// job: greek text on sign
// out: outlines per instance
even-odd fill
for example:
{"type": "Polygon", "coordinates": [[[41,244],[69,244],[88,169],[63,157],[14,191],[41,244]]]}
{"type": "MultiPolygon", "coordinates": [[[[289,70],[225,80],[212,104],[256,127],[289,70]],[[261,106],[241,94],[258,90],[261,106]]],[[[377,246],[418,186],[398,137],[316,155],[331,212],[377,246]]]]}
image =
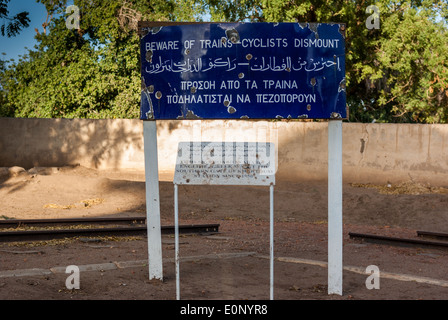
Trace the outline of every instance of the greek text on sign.
{"type": "Polygon", "coordinates": [[[276,151],[274,143],[258,142],[180,142],[179,144],[174,177],[174,184],[200,185],[204,184],[219,185],[261,185],[268,186],[275,183],[276,161],[276,151]]]}
{"type": "Polygon", "coordinates": [[[259,119],[306,118],[319,119],[346,118],[345,61],[344,24],[285,23],[205,23],[146,28],[142,34],[141,43],[141,70],[142,74],[141,119],[259,119]]]}

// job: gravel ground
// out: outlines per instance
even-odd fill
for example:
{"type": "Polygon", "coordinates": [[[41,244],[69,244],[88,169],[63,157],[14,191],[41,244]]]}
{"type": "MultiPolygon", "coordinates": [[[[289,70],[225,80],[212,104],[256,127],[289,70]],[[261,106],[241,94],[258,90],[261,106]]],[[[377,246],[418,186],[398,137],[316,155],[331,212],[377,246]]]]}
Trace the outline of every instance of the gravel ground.
{"type": "MultiPolygon", "coordinates": [[[[275,191],[275,232],[274,299],[279,300],[444,300],[448,298],[448,279],[445,272],[448,261],[448,251],[434,248],[399,247],[389,245],[366,243],[349,237],[347,232],[360,232],[384,235],[416,238],[416,230],[446,232],[448,193],[431,191],[415,194],[403,192],[387,194],[376,188],[344,183],[344,249],[343,296],[327,294],[327,233],[326,208],[327,186],[325,182],[279,182],[275,191]],[[365,271],[369,265],[377,266],[380,272],[379,289],[368,289],[365,284],[370,274],[365,271]]],[[[78,239],[50,243],[0,244],[0,300],[172,300],[176,299],[174,256],[174,237],[165,234],[162,239],[164,281],[148,280],[147,251],[148,242],[145,237],[114,239],[101,238],[86,242],[78,239]],[[80,289],[67,290],[66,281],[69,276],[65,271],[70,264],[80,267],[80,289]],[[19,271],[38,269],[43,273],[28,275],[19,271]]],[[[263,187],[215,187],[200,186],[179,188],[180,224],[220,223],[220,233],[211,235],[183,235],[180,240],[180,292],[182,300],[195,301],[215,300],[254,301],[269,299],[269,192],[263,187]]],[[[79,167],[57,169],[45,174],[27,172],[0,180],[1,217],[6,218],[47,218],[109,216],[145,216],[144,178],[142,174],[113,175],[79,167]],[[85,199],[102,199],[91,202],[91,206],[81,205],[85,199]]],[[[163,225],[173,225],[172,183],[161,181],[161,220],[163,225]]]]}

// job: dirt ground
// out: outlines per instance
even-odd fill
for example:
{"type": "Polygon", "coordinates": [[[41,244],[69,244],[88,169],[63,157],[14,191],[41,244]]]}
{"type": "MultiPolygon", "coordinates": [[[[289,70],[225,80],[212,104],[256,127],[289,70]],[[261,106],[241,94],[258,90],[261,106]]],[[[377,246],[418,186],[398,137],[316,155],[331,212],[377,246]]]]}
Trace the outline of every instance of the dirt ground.
{"type": "MultiPolygon", "coordinates": [[[[275,232],[274,299],[282,300],[448,300],[448,250],[429,248],[401,247],[361,242],[348,236],[349,231],[416,238],[416,230],[448,232],[448,189],[434,189],[411,183],[406,185],[376,187],[355,181],[345,181],[343,194],[344,250],[343,296],[327,294],[327,183],[312,181],[295,182],[277,181],[274,192],[275,232]],[[380,270],[380,289],[367,289],[366,282],[369,275],[364,269],[373,264],[380,270]]],[[[221,186],[179,186],[180,224],[220,223],[220,233],[215,235],[185,235],[180,238],[180,284],[181,300],[269,300],[269,189],[264,187],[221,186]]],[[[162,240],[164,281],[148,281],[147,237],[118,239],[66,240],[52,243],[0,244],[0,275],[6,271],[38,268],[48,270],[61,270],[70,265],[82,266],[103,264],[112,267],[89,271],[82,271],[80,275],[80,289],[66,289],[66,280],[69,275],[64,272],[49,272],[41,275],[0,277],[0,300],[172,300],[176,298],[173,235],[164,235],[162,240]]],[[[0,177],[0,219],[18,219],[76,217],[146,216],[144,172],[103,172],[77,166],[58,168],[35,168],[8,175],[7,168],[0,177]]],[[[160,181],[161,225],[172,225],[174,220],[173,183],[168,181],[160,181]]]]}

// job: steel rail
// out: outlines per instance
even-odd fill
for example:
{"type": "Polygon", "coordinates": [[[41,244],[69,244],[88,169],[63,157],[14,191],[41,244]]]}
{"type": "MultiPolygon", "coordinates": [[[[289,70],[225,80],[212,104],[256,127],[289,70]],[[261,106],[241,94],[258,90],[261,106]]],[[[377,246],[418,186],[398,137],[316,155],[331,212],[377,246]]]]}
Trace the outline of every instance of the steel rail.
{"type": "Polygon", "coordinates": [[[93,225],[116,224],[128,224],[132,225],[139,224],[145,224],[146,217],[97,217],[93,218],[70,218],[48,219],[12,219],[0,220],[0,229],[12,228],[16,228],[22,226],[40,226],[63,225],[84,225],[89,224],[93,225]]]}
{"type": "MultiPolygon", "coordinates": [[[[79,237],[119,236],[145,236],[147,233],[147,226],[129,226],[127,227],[99,228],[79,229],[58,229],[14,231],[10,231],[0,232],[0,242],[12,242],[35,241],[44,241],[56,239],[79,237]]],[[[217,233],[219,230],[219,224],[205,224],[201,225],[183,225],[179,226],[179,232],[185,234],[217,233]]],[[[161,234],[174,234],[174,226],[161,226],[161,234]]]]}
{"type": "Polygon", "coordinates": [[[417,239],[412,239],[392,237],[378,235],[355,233],[349,232],[350,238],[356,238],[361,239],[368,242],[382,244],[387,244],[399,246],[410,247],[422,247],[441,248],[448,249],[448,242],[432,241],[417,239]]]}
{"type": "Polygon", "coordinates": [[[425,231],[417,231],[417,235],[420,237],[424,237],[429,238],[443,240],[448,241],[448,234],[446,233],[435,232],[425,231]]]}

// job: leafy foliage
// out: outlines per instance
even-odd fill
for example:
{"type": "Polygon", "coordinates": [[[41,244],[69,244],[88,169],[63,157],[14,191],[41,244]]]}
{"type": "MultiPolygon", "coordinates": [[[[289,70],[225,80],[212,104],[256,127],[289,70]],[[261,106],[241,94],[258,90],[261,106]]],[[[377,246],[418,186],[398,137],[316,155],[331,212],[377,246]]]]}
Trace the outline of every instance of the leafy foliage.
{"type": "MultiPolygon", "coordinates": [[[[138,118],[140,98],[139,38],[136,31],[136,23],[141,20],[150,21],[199,21],[206,13],[212,21],[293,22],[341,22],[346,24],[346,70],[347,102],[350,108],[350,121],[448,123],[448,31],[446,22],[448,17],[448,1],[436,0],[267,0],[151,0],[77,0],[73,1],[81,10],[80,30],[66,28],[66,0],[37,0],[46,6],[49,15],[48,30],[36,35],[39,44],[19,61],[8,65],[0,63],[0,116],[34,117],[129,118],[138,118]],[[369,5],[376,5],[380,11],[380,29],[370,29],[366,28],[366,21],[370,14],[365,11],[369,5]]],[[[9,0],[0,0],[0,15],[2,6],[9,0]]]]}
{"type": "Polygon", "coordinates": [[[139,116],[140,86],[139,38],[137,34],[137,21],[142,20],[173,20],[172,12],[178,12],[181,19],[193,19],[193,6],[186,9],[187,1],[180,6],[174,1],[157,0],[151,1],[137,1],[133,3],[115,0],[81,0],[73,2],[81,9],[80,30],[66,28],[66,0],[38,0],[45,5],[51,19],[48,26],[50,32],[43,32],[36,35],[38,45],[17,63],[13,64],[3,71],[0,81],[8,98],[7,103],[3,105],[3,115],[10,115],[13,109],[15,117],[68,118],[135,118],[139,116]]]}
{"type": "Polygon", "coordinates": [[[350,108],[350,121],[369,122],[373,121],[386,122],[448,123],[448,35],[447,31],[448,1],[432,0],[410,0],[406,1],[390,0],[364,0],[360,1],[350,0],[236,0],[208,0],[214,18],[220,20],[240,20],[278,22],[338,22],[346,24],[346,63],[347,101],[350,108]],[[365,22],[371,13],[366,13],[366,8],[371,5],[376,5],[380,12],[380,29],[368,29],[365,22]],[[258,13],[249,15],[243,12],[258,13]]]}

